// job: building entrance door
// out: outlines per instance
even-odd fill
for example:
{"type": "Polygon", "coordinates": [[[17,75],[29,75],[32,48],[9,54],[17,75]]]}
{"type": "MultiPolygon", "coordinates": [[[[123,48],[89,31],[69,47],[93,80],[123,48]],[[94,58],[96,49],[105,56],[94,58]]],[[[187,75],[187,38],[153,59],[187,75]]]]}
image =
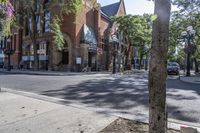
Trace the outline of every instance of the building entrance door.
{"type": "Polygon", "coordinates": [[[88,54],[88,67],[91,67],[92,65],[92,53],[90,51],[88,54]]]}
{"type": "Polygon", "coordinates": [[[96,54],[92,52],[88,52],[88,66],[91,71],[95,71],[96,69],[96,54]]]}
{"type": "Polygon", "coordinates": [[[69,63],[69,54],[68,50],[64,49],[62,52],[62,64],[66,64],[65,65],[69,63]]]}

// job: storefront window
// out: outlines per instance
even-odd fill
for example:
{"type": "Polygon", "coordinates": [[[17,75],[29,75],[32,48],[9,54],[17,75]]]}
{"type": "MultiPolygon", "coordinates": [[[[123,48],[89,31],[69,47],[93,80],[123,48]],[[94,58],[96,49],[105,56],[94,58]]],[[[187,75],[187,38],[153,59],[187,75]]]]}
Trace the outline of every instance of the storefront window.
{"type": "Polygon", "coordinates": [[[38,14],[36,17],[37,29],[37,33],[40,33],[40,16],[38,14]]]}
{"type": "Polygon", "coordinates": [[[50,30],[50,21],[51,15],[49,11],[45,11],[44,16],[44,32],[49,32],[50,30]]]}

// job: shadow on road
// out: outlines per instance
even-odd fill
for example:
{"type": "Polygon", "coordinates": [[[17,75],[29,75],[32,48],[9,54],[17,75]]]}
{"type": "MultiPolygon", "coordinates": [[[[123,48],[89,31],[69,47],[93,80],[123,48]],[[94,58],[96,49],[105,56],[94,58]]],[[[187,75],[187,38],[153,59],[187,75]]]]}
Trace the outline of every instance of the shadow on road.
{"type": "Polygon", "coordinates": [[[114,109],[129,109],[134,107],[144,105],[145,107],[148,103],[148,94],[147,85],[146,87],[147,82],[143,81],[143,80],[135,82],[133,79],[124,79],[119,78],[115,79],[111,79],[93,80],[88,80],[77,85],[66,86],[65,88],[58,90],[51,90],[42,92],[43,96],[44,95],[63,98],[63,99],[73,101],[77,101],[81,103],[87,104],[88,106],[99,107],[108,107],[114,109]]]}
{"type": "MultiPolygon", "coordinates": [[[[144,112],[148,112],[148,99],[147,76],[138,75],[134,76],[128,76],[125,78],[108,79],[94,80],[88,80],[76,85],[72,85],[66,86],[64,88],[56,90],[43,91],[42,94],[47,96],[58,97],[74,103],[81,103],[87,107],[98,108],[105,108],[113,110],[117,110],[123,114],[131,114],[133,113],[142,116],[144,112]],[[131,112],[136,110],[133,109],[138,108],[137,112],[131,112]]],[[[176,94],[181,90],[193,90],[196,94],[200,95],[200,89],[197,88],[200,86],[195,86],[192,89],[190,84],[184,83],[176,79],[169,79],[167,83],[167,99],[177,100],[179,102],[186,100],[194,100],[198,98],[192,96],[188,96],[184,94],[176,94]]],[[[189,115],[192,113],[200,113],[195,111],[189,112],[183,110],[179,107],[172,104],[168,104],[168,113],[170,118],[178,119],[180,120],[192,122],[198,122],[200,121],[197,117],[189,115]]]]}

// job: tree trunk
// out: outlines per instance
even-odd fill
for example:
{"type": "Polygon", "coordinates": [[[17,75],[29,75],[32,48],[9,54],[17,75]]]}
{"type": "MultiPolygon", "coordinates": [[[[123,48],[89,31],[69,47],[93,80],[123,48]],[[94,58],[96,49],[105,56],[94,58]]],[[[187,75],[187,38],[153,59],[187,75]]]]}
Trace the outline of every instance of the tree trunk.
{"type": "MultiPolygon", "coordinates": [[[[128,41],[128,47],[125,60],[125,70],[128,70],[129,61],[130,57],[131,48],[131,44],[130,41],[128,41]]],[[[127,39],[129,40],[129,38],[127,39]]]]}
{"type": "Polygon", "coordinates": [[[143,49],[144,49],[142,45],[140,48],[139,54],[140,53],[139,57],[140,55],[139,60],[139,71],[141,68],[141,66],[144,54],[143,53],[143,49]]]}
{"type": "Polygon", "coordinates": [[[149,86],[148,84],[149,90],[149,133],[165,133],[166,131],[167,125],[166,104],[166,82],[167,72],[166,74],[167,68],[166,70],[167,62],[167,55],[169,39],[169,29],[170,9],[171,7],[170,0],[155,0],[155,10],[154,12],[156,16],[157,14],[157,18],[153,23],[152,41],[152,45],[150,53],[150,61],[149,82],[149,86]]]}
{"type": "Polygon", "coordinates": [[[36,40],[37,39],[33,40],[33,44],[34,56],[34,70],[37,70],[35,71],[39,70],[39,63],[37,51],[38,50],[37,45],[38,45],[36,41],[36,40]]]}
{"type": "Polygon", "coordinates": [[[139,66],[139,71],[142,67],[141,64],[142,66],[143,54],[140,55],[139,66]]]}
{"type": "Polygon", "coordinates": [[[37,31],[38,33],[37,28],[37,24],[36,15],[34,12],[32,15],[33,20],[32,18],[32,22],[33,27],[32,36],[32,41],[33,45],[34,57],[34,70],[37,70],[35,71],[39,70],[39,61],[37,52],[39,44],[37,44],[37,33],[38,35],[37,31]]]}
{"type": "Polygon", "coordinates": [[[196,59],[197,58],[194,58],[195,68],[195,72],[198,73],[199,72],[199,68],[198,63],[196,59]]]}

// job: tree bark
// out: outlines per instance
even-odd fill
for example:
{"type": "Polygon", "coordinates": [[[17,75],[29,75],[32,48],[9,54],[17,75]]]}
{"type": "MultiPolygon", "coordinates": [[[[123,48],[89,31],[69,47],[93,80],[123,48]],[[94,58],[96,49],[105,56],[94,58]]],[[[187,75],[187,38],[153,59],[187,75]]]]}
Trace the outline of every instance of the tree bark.
{"type": "Polygon", "coordinates": [[[143,46],[140,46],[140,49],[139,54],[140,52],[139,59],[139,70],[143,67],[141,66],[142,64],[142,62],[144,54],[143,52],[144,48],[143,46]]]}
{"type": "Polygon", "coordinates": [[[195,70],[196,74],[197,73],[199,72],[199,68],[198,63],[196,58],[194,58],[195,70]]]}
{"type": "Polygon", "coordinates": [[[128,47],[125,60],[125,70],[128,70],[129,68],[129,66],[128,66],[130,62],[130,57],[131,47],[130,38],[128,36],[128,47]]]}
{"type": "Polygon", "coordinates": [[[167,128],[166,97],[166,92],[167,62],[167,55],[169,39],[169,25],[170,13],[171,7],[170,0],[155,0],[155,5],[154,14],[157,15],[157,19],[153,22],[152,43],[152,45],[150,53],[150,61],[149,82],[149,86],[148,84],[149,90],[149,133],[165,133],[167,128]]]}
{"type": "Polygon", "coordinates": [[[33,27],[33,34],[32,41],[33,45],[34,59],[34,70],[39,70],[38,53],[37,55],[37,52],[39,43],[38,45],[37,42],[37,37],[36,37],[38,33],[37,32],[37,25],[36,16],[34,13],[33,16],[31,17],[33,17],[32,21],[33,27]]]}

